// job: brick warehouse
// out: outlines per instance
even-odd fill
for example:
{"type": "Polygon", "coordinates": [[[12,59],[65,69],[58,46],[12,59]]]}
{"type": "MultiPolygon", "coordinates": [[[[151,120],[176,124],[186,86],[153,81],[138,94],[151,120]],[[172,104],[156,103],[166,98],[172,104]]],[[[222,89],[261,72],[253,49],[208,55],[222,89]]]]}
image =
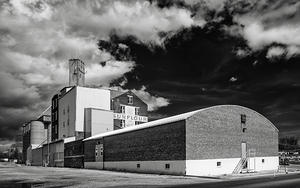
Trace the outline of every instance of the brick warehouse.
{"type": "Polygon", "coordinates": [[[276,170],[279,164],[278,153],[278,130],[270,121],[260,114],[248,108],[235,105],[220,105],[150,122],[135,126],[109,132],[98,134],[84,140],[84,168],[90,168],[140,172],[151,173],[206,176],[236,173],[248,171],[276,170]]]}

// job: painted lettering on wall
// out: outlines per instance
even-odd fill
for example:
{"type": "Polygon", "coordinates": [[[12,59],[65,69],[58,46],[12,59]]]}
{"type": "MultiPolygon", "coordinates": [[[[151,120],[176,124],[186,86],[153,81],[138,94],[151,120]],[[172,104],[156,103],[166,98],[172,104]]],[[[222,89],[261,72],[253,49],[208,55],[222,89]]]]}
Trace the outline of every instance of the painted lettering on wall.
{"type": "Polygon", "coordinates": [[[148,122],[148,117],[145,116],[131,115],[119,113],[114,113],[114,119],[125,120],[129,120],[141,122],[148,122]]]}

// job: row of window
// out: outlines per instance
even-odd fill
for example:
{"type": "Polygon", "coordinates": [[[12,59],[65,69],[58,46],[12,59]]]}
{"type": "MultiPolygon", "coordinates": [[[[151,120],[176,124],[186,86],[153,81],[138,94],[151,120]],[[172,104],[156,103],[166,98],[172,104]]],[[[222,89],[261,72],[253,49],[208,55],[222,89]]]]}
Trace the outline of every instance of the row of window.
{"type": "MultiPolygon", "coordinates": [[[[124,104],[123,106],[122,104],[120,107],[120,113],[126,113],[125,108],[124,104]]],[[[135,110],[135,115],[139,115],[139,107],[136,107],[135,110]]]]}
{"type": "MultiPolygon", "coordinates": [[[[69,104],[67,107],[67,113],[71,112],[70,111],[69,104]]],[[[65,111],[65,107],[63,110],[63,114],[64,116],[66,112],[65,111]]]]}
{"type": "MultiPolygon", "coordinates": [[[[67,126],[69,126],[69,119],[67,119],[67,126]]],[[[65,120],[63,123],[63,127],[65,128],[65,120]]]]}
{"type": "Polygon", "coordinates": [[[58,114],[56,110],[53,114],[52,112],[52,121],[57,121],[58,119],[58,114]]]}
{"type": "MultiPolygon", "coordinates": [[[[165,165],[165,169],[170,169],[170,164],[168,163],[166,164],[165,165]]],[[[141,166],[138,162],[137,167],[138,168],[142,167],[141,166]]]]}
{"type": "MultiPolygon", "coordinates": [[[[219,160],[217,163],[218,168],[219,167],[221,166],[221,162],[219,160]]],[[[265,163],[265,159],[262,159],[262,163],[265,163]]]]}
{"type": "MultiPolygon", "coordinates": [[[[125,120],[120,120],[120,126],[121,128],[125,128],[126,127],[125,122],[125,120]]],[[[135,125],[138,125],[142,123],[143,122],[135,121],[135,125]]]]}
{"type": "Polygon", "coordinates": [[[58,105],[58,99],[54,99],[53,101],[52,99],[52,109],[56,108],[58,105]]]}

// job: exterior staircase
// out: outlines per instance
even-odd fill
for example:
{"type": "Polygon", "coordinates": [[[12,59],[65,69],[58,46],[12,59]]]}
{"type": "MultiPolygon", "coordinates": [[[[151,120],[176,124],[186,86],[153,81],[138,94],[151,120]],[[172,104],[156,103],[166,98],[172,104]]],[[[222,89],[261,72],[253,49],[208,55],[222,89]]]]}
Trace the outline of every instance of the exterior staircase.
{"type": "Polygon", "coordinates": [[[235,168],[233,172],[233,174],[241,173],[243,169],[244,166],[247,165],[247,158],[241,158],[239,162],[235,168]]]}

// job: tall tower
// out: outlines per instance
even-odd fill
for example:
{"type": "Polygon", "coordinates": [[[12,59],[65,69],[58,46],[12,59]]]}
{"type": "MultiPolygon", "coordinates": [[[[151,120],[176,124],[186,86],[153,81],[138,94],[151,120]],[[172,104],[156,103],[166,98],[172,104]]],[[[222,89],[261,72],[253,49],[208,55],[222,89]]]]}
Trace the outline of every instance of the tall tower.
{"type": "Polygon", "coordinates": [[[85,66],[84,62],[79,59],[69,59],[69,86],[84,86],[85,84],[85,66]]]}

